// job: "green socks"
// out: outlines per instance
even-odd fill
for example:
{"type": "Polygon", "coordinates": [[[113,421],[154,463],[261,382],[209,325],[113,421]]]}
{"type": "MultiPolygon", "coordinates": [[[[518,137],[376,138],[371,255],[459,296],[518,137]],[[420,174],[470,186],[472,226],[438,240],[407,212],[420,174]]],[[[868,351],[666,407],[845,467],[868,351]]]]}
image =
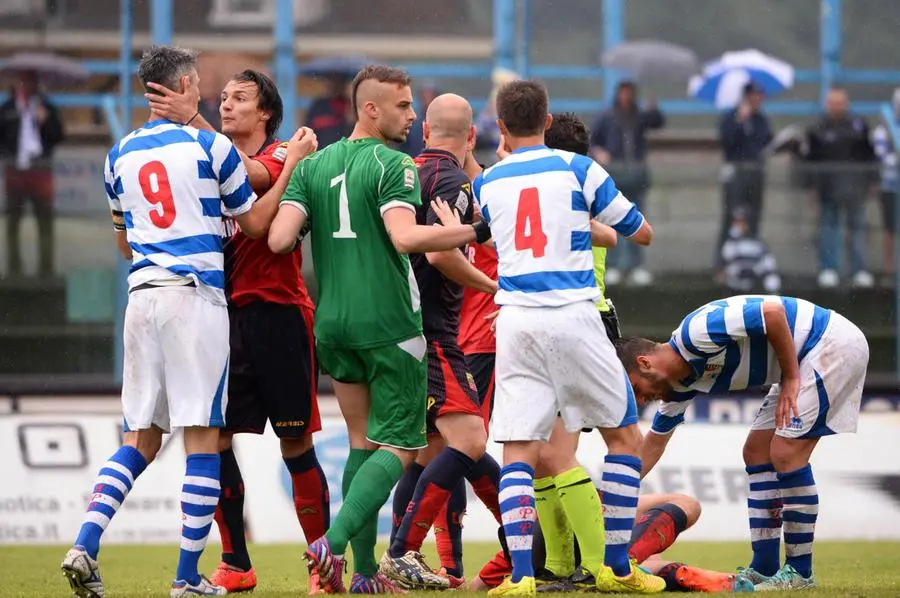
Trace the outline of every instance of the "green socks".
{"type": "Polygon", "coordinates": [[[342,556],[352,539],[352,545],[355,563],[354,570],[362,575],[371,576],[378,570],[373,551],[377,540],[377,526],[378,512],[387,500],[394,486],[403,474],[403,466],[399,459],[387,450],[368,451],[352,448],[346,464],[342,484],[344,500],[339,512],[326,536],[333,554],[342,556]]]}
{"type": "Polygon", "coordinates": [[[574,573],[575,564],[574,543],[573,531],[561,501],[552,476],[534,480],[535,504],[538,518],[544,538],[546,554],[544,568],[559,577],[566,577],[574,573]]]}
{"type": "Polygon", "coordinates": [[[561,504],[572,526],[580,548],[582,566],[596,576],[604,565],[605,547],[605,534],[603,508],[597,491],[591,478],[582,467],[576,467],[556,476],[554,480],[561,504]]]}

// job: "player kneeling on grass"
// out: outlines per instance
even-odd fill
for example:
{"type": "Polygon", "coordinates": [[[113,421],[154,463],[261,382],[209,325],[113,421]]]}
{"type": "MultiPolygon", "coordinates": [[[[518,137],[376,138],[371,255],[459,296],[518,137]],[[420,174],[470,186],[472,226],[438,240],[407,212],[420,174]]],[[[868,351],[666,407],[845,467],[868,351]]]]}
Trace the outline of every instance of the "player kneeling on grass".
{"type": "MultiPolygon", "coordinates": [[[[692,527],[700,517],[701,505],[695,498],[681,494],[650,494],[639,497],[635,526],[631,533],[628,549],[629,558],[665,580],[667,591],[735,592],[752,590],[752,584],[736,575],[711,571],[663,559],[657,556],[674,544],[679,534],[692,527]]],[[[590,591],[594,584],[580,565],[581,557],[579,545],[570,527],[557,528],[557,534],[548,535],[538,520],[535,530],[533,557],[533,566],[539,575],[551,563],[566,570],[576,571],[575,575],[559,582],[540,586],[538,592],[590,591]]],[[[500,584],[509,571],[508,558],[498,556],[487,563],[468,587],[473,591],[488,589],[500,584]]]]}
{"type": "MultiPolygon", "coordinates": [[[[301,246],[286,254],[272,253],[265,238],[252,239],[228,221],[225,247],[230,328],[229,400],[219,444],[221,463],[221,493],[215,519],[222,539],[222,560],[210,580],[232,593],[253,590],[258,583],[246,543],[244,519],[244,482],[232,445],[234,433],[263,433],[268,419],[280,441],[282,458],[291,477],[295,511],[308,543],[320,537],[329,526],[329,497],[327,481],[313,447],[312,434],[321,429],[316,393],[318,373],[312,329],[314,308],[302,276],[301,246]]],[[[232,140],[245,163],[252,188],[262,194],[276,182],[284,167],[284,148],[275,136],[282,120],[283,104],[274,82],[262,72],[246,70],[235,75],[222,89],[220,111],[223,132],[232,140]]],[[[144,95],[155,109],[179,123],[192,118],[193,127],[215,131],[201,116],[195,116],[196,104],[188,90],[184,94],[150,84],[157,93],[144,95]]],[[[307,128],[311,142],[316,136],[307,128]]],[[[310,153],[317,148],[310,143],[310,153]]]]}
{"type": "Polygon", "coordinates": [[[489,238],[487,225],[461,225],[457,213],[442,227],[417,225],[415,209],[421,205],[420,183],[413,159],[385,146],[388,141],[403,142],[415,118],[409,75],[403,70],[381,65],[365,66],[353,81],[351,96],[358,120],[351,135],[306,158],[295,171],[268,236],[269,247],[280,254],[292,251],[305,224],[309,221],[314,267],[320,293],[315,324],[318,356],[322,369],[334,379],[335,393],[348,428],[350,450],[343,476],[343,505],[325,535],[312,543],[305,554],[316,591],[341,594],[345,589],[342,575],[347,544],[353,548],[355,568],[350,593],[384,593],[398,591],[392,582],[379,572],[375,554],[378,512],[418,450],[426,446],[427,343],[424,339],[419,292],[407,254],[444,251],[489,238]]]}
{"type": "Polygon", "coordinates": [[[753,559],[742,574],[754,583],[757,591],[813,588],[812,551],[819,498],[809,458],[821,436],[856,431],[869,354],[866,338],[854,324],[841,315],[804,300],[788,297],[743,295],[711,302],[687,315],[667,343],[660,344],[641,338],[625,339],[617,348],[640,400],[663,400],[643,447],[644,476],[658,462],[675,428],[682,422],[690,401],[699,393],[721,393],[772,384],[771,389],[753,421],[743,452],[749,482],[748,511],[753,559]],[[786,553],[786,563],[779,568],[782,527],[786,553]]]}
{"type": "MultiPolygon", "coordinates": [[[[226,590],[198,574],[198,560],[205,547],[220,494],[219,432],[227,409],[229,345],[222,238],[225,232],[222,215],[234,217],[249,236],[263,236],[277,210],[278,202],[300,157],[309,153],[315,136],[304,141],[302,130],[288,144],[284,171],[267,194],[257,201],[239,154],[227,137],[166,120],[151,108],[151,121],[118,142],[108,153],[104,174],[120,252],[133,262],[128,279],[129,297],[124,326],[124,365],[122,399],[125,424],[124,444],[100,469],[79,535],[61,567],[77,597],[101,597],[105,593],[96,562],[101,536],[139,476],[160,450],[163,433],[171,428],[184,428],[186,470],[181,497],[182,512],[181,551],[171,597],[226,594],[226,590]]],[[[194,89],[194,106],[199,100],[195,53],[165,46],[149,49],[140,63],[139,76],[145,88],[151,81],[179,91],[194,89]]]]}

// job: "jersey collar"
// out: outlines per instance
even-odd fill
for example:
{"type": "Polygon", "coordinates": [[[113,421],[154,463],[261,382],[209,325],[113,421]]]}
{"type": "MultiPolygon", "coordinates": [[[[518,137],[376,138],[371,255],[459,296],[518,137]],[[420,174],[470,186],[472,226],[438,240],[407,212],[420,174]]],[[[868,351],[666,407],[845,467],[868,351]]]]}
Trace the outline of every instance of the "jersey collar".
{"type": "Polygon", "coordinates": [[[141,127],[145,129],[153,128],[160,125],[165,124],[178,124],[166,119],[158,119],[147,122],[141,127]]]}
{"type": "Polygon", "coordinates": [[[437,149],[427,148],[420,153],[418,157],[427,158],[431,157],[444,158],[449,158],[453,160],[456,164],[461,166],[458,159],[452,152],[445,150],[441,149],[437,149]]]}
{"type": "Polygon", "coordinates": [[[541,145],[529,146],[516,149],[511,152],[513,154],[517,154],[539,149],[548,149],[546,145],[542,144],[541,145]]]}

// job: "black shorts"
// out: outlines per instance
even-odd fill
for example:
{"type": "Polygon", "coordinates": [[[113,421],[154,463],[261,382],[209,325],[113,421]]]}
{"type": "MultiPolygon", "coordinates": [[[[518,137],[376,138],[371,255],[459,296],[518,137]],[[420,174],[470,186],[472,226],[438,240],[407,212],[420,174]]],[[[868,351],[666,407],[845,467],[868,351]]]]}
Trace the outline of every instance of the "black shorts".
{"type": "Polygon", "coordinates": [[[428,367],[427,430],[429,434],[438,432],[435,423],[439,417],[451,413],[462,413],[482,416],[481,404],[475,380],[467,365],[465,357],[456,342],[429,341],[427,353],[428,367]]]}
{"type": "Polygon", "coordinates": [[[495,353],[476,353],[465,355],[467,366],[474,378],[480,400],[482,412],[486,425],[489,423],[493,409],[495,358],[495,353]]]}
{"type": "Polygon", "coordinates": [[[229,311],[231,352],[228,397],[225,419],[225,430],[234,433],[247,432],[260,434],[264,432],[266,420],[270,421],[277,436],[284,438],[296,438],[322,429],[317,402],[318,367],[315,355],[315,341],[313,335],[313,311],[307,308],[263,302],[254,302],[242,307],[232,306],[229,311]]]}

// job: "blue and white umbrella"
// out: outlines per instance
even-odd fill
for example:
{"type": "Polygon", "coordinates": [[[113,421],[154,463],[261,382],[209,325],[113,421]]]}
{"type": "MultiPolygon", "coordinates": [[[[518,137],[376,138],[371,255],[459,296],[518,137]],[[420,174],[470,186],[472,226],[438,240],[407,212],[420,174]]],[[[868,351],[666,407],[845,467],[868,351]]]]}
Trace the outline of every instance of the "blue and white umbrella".
{"type": "Polygon", "coordinates": [[[772,96],[791,88],[794,82],[794,68],[790,64],[754,49],[735,52],[727,52],[719,59],[705,65],[702,74],[694,77],[690,80],[688,92],[691,97],[702,100],[715,103],[717,108],[724,109],[734,107],[740,100],[744,86],[751,82],[760,87],[767,96],[772,96]]]}

